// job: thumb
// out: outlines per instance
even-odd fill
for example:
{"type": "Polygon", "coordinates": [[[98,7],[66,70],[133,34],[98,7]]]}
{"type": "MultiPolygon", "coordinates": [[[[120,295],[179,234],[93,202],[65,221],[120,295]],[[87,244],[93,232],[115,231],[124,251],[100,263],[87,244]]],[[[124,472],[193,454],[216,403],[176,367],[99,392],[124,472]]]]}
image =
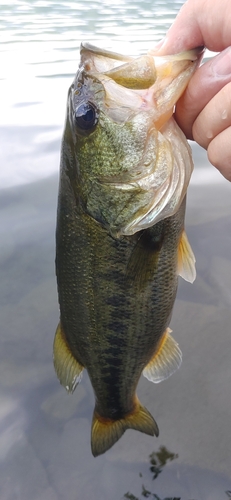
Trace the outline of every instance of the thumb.
{"type": "Polygon", "coordinates": [[[176,53],[200,46],[206,46],[209,50],[217,52],[223,50],[231,44],[231,29],[230,31],[231,17],[230,0],[204,0],[188,0],[181,9],[174,22],[167,33],[166,38],[157,45],[156,55],[163,55],[176,53]]]}

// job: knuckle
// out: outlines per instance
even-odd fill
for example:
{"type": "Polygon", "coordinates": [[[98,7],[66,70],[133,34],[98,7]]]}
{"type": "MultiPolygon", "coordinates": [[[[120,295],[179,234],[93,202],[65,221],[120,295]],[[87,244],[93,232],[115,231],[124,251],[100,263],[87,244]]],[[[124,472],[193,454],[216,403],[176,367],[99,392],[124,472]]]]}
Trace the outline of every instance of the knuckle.
{"type": "Polygon", "coordinates": [[[201,146],[205,149],[208,147],[210,138],[208,137],[209,133],[207,133],[207,137],[206,138],[205,128],[203,120],[201,124],[200,114],[199,116],[195,121],[192,127],[192,131],[193,139],[201,146]]]}
{"type": "Polygon", "coordinates": [[[219,168],[220,159],[217,154],[217,148],[215,143],[215,147],[214,146],[214,142],[216,143],[217,142],[213,140],[208,146],[207,150],[207,154],[209,162],[214,166],[218,168],[219,168]]]}
{"type": "Polygon", "coordinates": [[[227,180],[231,181],[231,151],[227,150],[226,146],[222,139],[222,133],[213,139],[208,147],[207,152],[208,159],[212,165],[216,167],[227,180]]]}

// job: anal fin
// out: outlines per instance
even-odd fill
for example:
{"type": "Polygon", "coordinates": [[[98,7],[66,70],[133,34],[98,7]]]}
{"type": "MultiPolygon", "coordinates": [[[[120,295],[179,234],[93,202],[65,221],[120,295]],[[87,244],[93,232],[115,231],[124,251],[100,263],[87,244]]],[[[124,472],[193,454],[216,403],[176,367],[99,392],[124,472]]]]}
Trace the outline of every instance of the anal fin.
{"type": "Polygon", "coordinates": [[[180,349],[174,338],[170,335],[171,329],[167,328],[162,337],[159,344],[158,348],[150,362],[146,366],[143,371],[143,374],[146,378],[154,383],[158,383],[164,380],[169,377],[180,367],[182,360],[182,354],[180,349]]]}
{"type": "Polygon", "coordinates": [[[56,331],[53,348],[53,355],[54,367],[58,378],[61,384],[65,387],[67,391],[73,393],[76,387],[80,381],[82,377],[82,373],[84,368],[74,357],[68,345],[62,328],[60,324],[59,324],[56,331]]]}
{"type": "Polygon", "coordinates": [[[178,267],[177,272],[182,278],[191,283],[195,280],[196,276],[195,261],[195,257],[191,247],[188,240],[185,230],[183,230],[180,241],[178,249],[178,267]]]}

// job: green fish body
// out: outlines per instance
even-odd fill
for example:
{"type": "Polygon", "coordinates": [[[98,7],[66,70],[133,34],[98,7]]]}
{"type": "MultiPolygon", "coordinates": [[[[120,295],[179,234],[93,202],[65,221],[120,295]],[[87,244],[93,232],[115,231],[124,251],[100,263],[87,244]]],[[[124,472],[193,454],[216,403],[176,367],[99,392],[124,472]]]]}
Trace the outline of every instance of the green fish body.
{"type": "Polygon", "coordinates": [[[54,363],[58,378],[68,391],[73,392],[81,378],[83,369],[87,369],[94,391],[96,401],[92,424],[92,452],[95,457],[110,448],[129,427],[151,435],[158,435],[157,424],[147,409],[142,406],[136,395],[136,388],[142,372],[150,380],[157,383],[171,375],[181,364],[181,350],[170,334],[169,324],[175,299],[179,274],[191,282],[195,277],[195,260],[184,231],[185,199],[192,168],[191,154],[186,139],[171,117],[174,104],[183,91],[198,62],[198,51],[191,51],[181,56],[170,56],[158,64],[151,54],[135,59],[101,50],[86,44],[82,46],[80,66],[68,96],[67,116],[62,145],[56,240],[56,269],[60,310],[60,321],[54,341],[54,363]]]}

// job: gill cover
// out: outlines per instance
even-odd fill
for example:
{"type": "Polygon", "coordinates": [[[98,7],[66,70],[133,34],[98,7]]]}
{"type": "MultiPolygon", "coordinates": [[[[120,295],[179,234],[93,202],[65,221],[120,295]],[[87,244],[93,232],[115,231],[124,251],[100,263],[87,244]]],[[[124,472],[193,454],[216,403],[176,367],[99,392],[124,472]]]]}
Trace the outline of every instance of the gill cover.
{"type": "Polygon", "coordinates": [[[80,66],[70,96],[71,119],[76,130],[76,139],[74,134],[79,171],[79,181],[82,191],[82,203],[87,213],[100,222],[115,237],[131,235],[141,230],[151,227],[159,221],[176,213],[185,195],[193,168],[190,148],[185,137],[171,116],[176,102],[184,90],[200,59],[200,51],[194,50],[173,56],[157,57],[150,54],[136,58],[128,57],[102,50],[87,44],[82,44],[80,66]]]}

